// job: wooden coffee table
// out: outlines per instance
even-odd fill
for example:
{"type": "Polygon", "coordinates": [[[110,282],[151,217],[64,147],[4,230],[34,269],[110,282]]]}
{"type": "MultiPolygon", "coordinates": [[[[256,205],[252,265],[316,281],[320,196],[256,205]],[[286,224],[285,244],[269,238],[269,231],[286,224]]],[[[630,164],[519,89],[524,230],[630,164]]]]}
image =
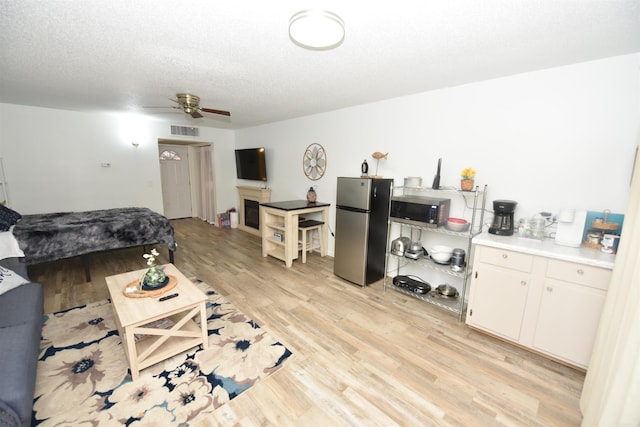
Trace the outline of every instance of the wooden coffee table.
{"type": "Polygon", "coordinates": [[[188,279],[172,264],[166,264],[163,269],[167,275],[174,276],[178,282],[176,286],[162,295],[151,297],[140,297],[132,298],[124,295],[123,290],[129,283],[141,279],[147,268],[105,278],[111,298],[113,313],[131,370],[132,380],[138,379],[140,370],[199,345],[206,349],[208,345],[206,306],[207,296],[188,279]],[[169,318],[173,324],[168,329],[145,327],[148,323],[169,318]],[[159,301],[160,297],[176,293],[179,295],[175,298],[159,301]],[[199,326],[193,319],[199,315],[200,319],[199,326]]]}

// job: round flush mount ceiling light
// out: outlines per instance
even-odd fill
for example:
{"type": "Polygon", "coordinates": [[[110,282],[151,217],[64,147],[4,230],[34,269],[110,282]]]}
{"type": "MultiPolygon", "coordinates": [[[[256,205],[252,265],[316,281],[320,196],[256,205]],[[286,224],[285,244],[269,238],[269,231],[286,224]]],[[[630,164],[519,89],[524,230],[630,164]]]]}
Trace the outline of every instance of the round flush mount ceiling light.
{"type": "Polygon", "coordinates": [[[345,34],[344,23],[338,15],[328,11],[316,9],[304,10],[293,15],[289,22],[289,35],[291,40],[296,44],[306,49],[319,50],[325,50],[332,49],[342,44],[345,34]]]}

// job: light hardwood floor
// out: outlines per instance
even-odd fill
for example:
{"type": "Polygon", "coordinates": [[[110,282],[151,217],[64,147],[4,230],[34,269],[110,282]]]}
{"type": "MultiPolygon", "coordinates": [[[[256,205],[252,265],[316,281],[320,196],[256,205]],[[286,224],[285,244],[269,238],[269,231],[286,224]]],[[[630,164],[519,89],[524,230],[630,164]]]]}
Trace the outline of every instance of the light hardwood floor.
{"type": "MultiPolygon", "coordinates": [[[[188,276],[197,276],[225,296],[237,307],[288,347],[294,353],[282,369],[218,410],[204,425],[350,426],[367,425],[394,426],[482,426],[486,425],[577,426],[581,420],[578,403],[584,377],[583,373],[470,329],[452,315],[424,302],[384,288],[381,281],[363,289],[333,276],[333,258],[310,254],[305,265],[296,260],[290,270],[280,260],[261,257],[260,238],[236,229],[219,229],[196,219],[173,220],[179,245],[175,259],[177,267],[188,276]]],[[[84,273],[79,258],[29,267],[30,278],[43,284],[45,291],[45,311],[50,312],[108,298],[104,276],[145,267],[141,247],[91,256],[93,282],[84,284],[84,273]]],[[[168,262],[165,248],[159,247],[162,262],[168,262]]]]}

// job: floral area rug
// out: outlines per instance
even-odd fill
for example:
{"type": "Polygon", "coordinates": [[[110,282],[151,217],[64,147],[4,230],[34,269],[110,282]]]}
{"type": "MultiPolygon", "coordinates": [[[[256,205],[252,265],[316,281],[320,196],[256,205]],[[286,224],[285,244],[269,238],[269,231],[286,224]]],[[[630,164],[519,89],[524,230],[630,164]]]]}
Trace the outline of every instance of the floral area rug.
{"type": "Polygon", "coordinates": [[[208,296],[207,311],[208,319],[209,347],[206,351],[198,347],[142,370],[138,380],[132,381],[122,343],[118,334],[109,301],[94,303],[45,316],[35,392],[32,426],[111,426],[115,425],[140,426],[175,426],[188,427],[280,368],[285,360],[293,354],[289,350],[202,282],[193,280],[208,296]]]}

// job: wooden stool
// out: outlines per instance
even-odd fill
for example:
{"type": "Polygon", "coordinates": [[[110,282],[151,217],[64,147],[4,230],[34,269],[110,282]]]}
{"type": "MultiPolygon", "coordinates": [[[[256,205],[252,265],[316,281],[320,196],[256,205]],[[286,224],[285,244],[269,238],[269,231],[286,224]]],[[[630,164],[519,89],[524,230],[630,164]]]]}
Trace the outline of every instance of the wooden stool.
{"type": "Polygon", "coordinates": [[[320,236],[321,229],[324,224],[324,221],[310,220],[306,219],[298,222],[298,227],[300,234],[299,242],[299,247],[302,251],[302,263],[306,263],[306,254],[314,249],[319,249],[323,252],[322,243],[320,236]],[[314,240],[313,232],[316,231],[316,239],[314,240]]]}

